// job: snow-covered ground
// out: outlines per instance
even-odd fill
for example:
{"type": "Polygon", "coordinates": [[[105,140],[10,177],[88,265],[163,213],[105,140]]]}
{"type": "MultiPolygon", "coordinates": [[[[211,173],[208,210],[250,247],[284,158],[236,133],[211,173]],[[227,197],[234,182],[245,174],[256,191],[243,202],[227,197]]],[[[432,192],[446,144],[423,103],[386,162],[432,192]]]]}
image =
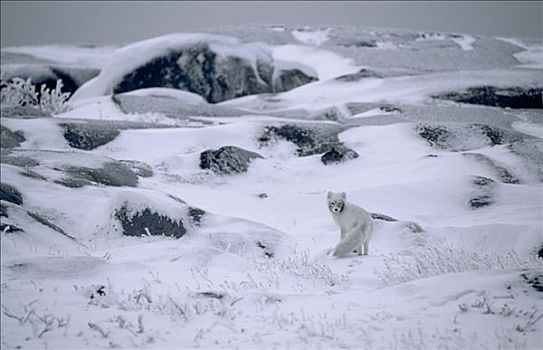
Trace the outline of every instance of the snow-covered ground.
{"type": "MultiPolygon", "coordinates": [[[[462,104],[432,99],[432,95],[481,85],[543,87],[543,71],[532,66],[449,71],[348,81],[333,78],[360,70],[354,61],[322,45],[330,43],[332,30],[269,31],[294,35],[298,42],[269,45],[274,59],[298,62],[315,70],[320,80],[283,93],[247,96],[216,104],[216,108],[237,108],[241,115],[178,115],[166,113],[126,113],[110,95],[73,100],[68,111],[50,118],[19,119],[2,117],[2,127],[25,133],[26,141],[1,157],[2,182],[16,187],[22,193],[22,206],[2,201],[10,217],[2,217],[2,224],[15,225],[23,231],[1,233],[2,349],[35,348],[61,349],[110,348],[385,349],[538,349],[543,342],[542,261],[536,257],[543,244],[543,191],[542,178],[543,130],[541,110],[520,110],[462,104]],[[397,221],[376,220],[369,256],[332,257],[325,252],[339,241],[340,233],[327,209],[326,191],[345,191],[349,200],[372,212],[394,217],[397,221]],[[337,134],[339,141],[360,155],[339,164],[323,165],[320,154],[298,157],[294,143],[279,139],[264,146],[259,140],[266,127],[287,123],[337,134]],[[92,184],[73,188],[59,184],[69,166],[97,168],[113,160],[143,161],[153,169],[153,177],[139,177],[137,187],[92,184]],[[181,217],[188,232],[178,239],[142,232],[140,237],[124,236],[114,213],[126,202],[135,210],[148,207],[167,217],[181,217]],[[201,151],[233,145],[259,154],[264,158],[252,160],[246,174],[218,175],[199,168],[201,151]],[[63,136],[62,124],[79,122],[123,124],[118,137],[92,150],[74,150],[63,136]],[[449,145],[435,147],[421,136],[420,125],[438,125],[456,134],[449,145]],[[479,130],[480,123],[497,129],[502,141],[493,143],[479,130]],[[199,222],[191,222],[186,213],[187,207],[205,210],[199,222]],[[7,157],[33,158],[40,164],[20,166],[7,157]],[[337,118],[322,117],[322,110],[339,110],[337,118]],[[469,204],[475,198],[488,200],[488,205],[477,207],[469,204]],[[185,128],[186,120],[202,122],[185,128]]],[[[124,96],[171,99],[185,106],[210,106],[194,94],[161,88],[127,92],[124,96]]],[[[479,51],[475,36],[453,36],[454,50],[479,51]]],[[[94,52],[85,60],[84,50],[66,51],[81,62],[90,62],[108,51],[94,52]]],[[[54,59],[48,48],[26,49],[25,53],[54,59]]],[[[444,40],[452,36],[442,35],[423,40],[444,40]]]]}

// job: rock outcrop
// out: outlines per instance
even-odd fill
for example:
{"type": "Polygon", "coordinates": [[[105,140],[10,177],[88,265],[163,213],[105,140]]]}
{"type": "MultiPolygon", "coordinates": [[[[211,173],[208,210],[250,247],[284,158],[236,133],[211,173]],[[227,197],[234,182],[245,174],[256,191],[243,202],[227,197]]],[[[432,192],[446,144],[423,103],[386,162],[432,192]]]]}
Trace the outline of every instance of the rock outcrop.
{"type": "Polygon", "coordinates": [[[264,158],[257,153],[249,151],[233,146],[226,146],[216,150],[206,150],[200,154],[200,169],[208,169],[217,174],[226,175],[245,172],[247,171],[250,163],[253,159],[264,158]]]}

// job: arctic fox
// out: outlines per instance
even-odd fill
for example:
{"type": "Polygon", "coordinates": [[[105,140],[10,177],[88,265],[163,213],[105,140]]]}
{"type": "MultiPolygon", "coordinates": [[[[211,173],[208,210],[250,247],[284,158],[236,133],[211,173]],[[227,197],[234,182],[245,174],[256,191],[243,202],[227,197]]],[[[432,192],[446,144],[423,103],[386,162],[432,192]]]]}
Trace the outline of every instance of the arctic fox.
{"type": "Polygon", "coordinates": [[[371,216],[367,211],[353,204],[346,201],[346,196],[345,192],[338,193],[328,192],[327,197],[328,207],[336,224],[340,227],[341,237],[340,241],[332,250],[334,256],[345,256],[352,252],[362,255],[368,255],[369,251],[369,241],[371,238],[373,230],[373,224],[371,216]]]}

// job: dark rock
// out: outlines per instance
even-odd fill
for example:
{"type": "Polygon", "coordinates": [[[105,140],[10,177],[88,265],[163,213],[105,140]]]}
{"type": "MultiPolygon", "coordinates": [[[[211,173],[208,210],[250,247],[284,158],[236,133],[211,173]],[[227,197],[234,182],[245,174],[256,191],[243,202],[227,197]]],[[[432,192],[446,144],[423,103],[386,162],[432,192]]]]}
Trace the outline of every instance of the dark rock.
{"type": "Polygon", "coordinates": [[[92,300],[98,297],[101,297],[106,296],[106,287],[102,285],[100,286],[99,286],[94,290],[92,292],[90,296],[91,301],[92,300]]]}
{"type": "Polygon", "coordinates": [[[298,156],[306,156],[324,153],[330,151],[332,147],[340,144],[337,135],[331,136],[324,136],[318,135],[315,131],[294,125],[287,124],[280,126],[269,126],[265,127],[263,134],[259,137],[258,141],[262,146],[267,145],[272,139],[283,139],[294,143],[298,147],[297,152],[298,156]]]}
{"type": "Polygon", "coordinates": [[[317,80],[316,78],[307,75],[300,70],[296,69],[291,69],[287,70],[281,70],[276,78],[273,82],[273,92],[276,93],[288,91],[300,86],[310,83],[317,80]]]}
{"type": "Polygon", "coordinates": [[[419,233],[424,232],[424,229],[418,224],[414,222],[407,222],[405,226],[412,232],[415,233],[419,233]]]}
{"type": "Polygon", "coordinates": [[[522,273],[521,276],[525,281],[537,291],[539,292],[543,292],[543,275],[541,272],[533,271],[534,272],[530,272],[522,273]]]}
{"type": "Polygon", "coordinates": [[[50,115],[37,108],[30,105],[20,106],[1,106],[1,113],[2,117],[10,118],[23,119],[30,119],[44,117],[50,117],[50,115]]]}
{"type": "Polygon", "coordinates": [[[383,78],[383,76],[374,71],[369,70],[364,68],[363,68],[358,71],[359,72],[343,75],[335,78],[335,80],[345,82],[356,82],[366,78],[383,78]]]}
{"type": "Polygon", "coordinates": [[[372,218],[372,219],[379,220],[381,220],[389,222],[394,222],[399,220],[384,214],[378,213],[372,213],[370,214],[372,218]]]}
{"type": "Polygon", "coordinates": [[[444,149],[448,147],[448,141],[451,137],[452,133],[444,127],[435,125],[420,125],[417,127],[417,131],[420,137],[421,137],[425,140],[433,147],[441,149],[444,149]]]}
{"type": "Polygon", "coordinates": [[[488,139],[491,146],[500,145],[504,143],[505,134],[503,130],[499,128],[490,126],[485,124],[473,124],[469,126],[486,137],[488,139]]]}
{"type": "Polygon", "coordinates": [[[14,132],[10,130],[2,125],[1,127],[0,125],[0,147],[3,148],[10,148],[19,147],[21,143],[25,141],[26,140],[22,132],[14,132]]]}
{"type": "Polygon", "coordinates": [[[195,295],[207,298],[211,298],[220,300],[224,298],[225,296],[225,294],[224,293],[207,291],[205,292],[199,292],[195,295]]]}
{"type": "Polygon", "coordinates": [[[354,159],[359,157],[357,152],[349,148],[342,145],[335,145],[327,152],[321,156],[321,162],[326,165],[342,162],[348,160],[354,159]]]}
{"type": "Polygon", "coordinates": [[[257,153],[248,151],[234,146],[226,146],[216,150],[206,150],[200,154],[200,169],[208,169],[218,174],[229,174],[247,172],[249,164],[253,159],[264,158],[257,153]]]}
{"type": "MultiPolygon", "coordinates": [[[[405,222],[404,223],[406,228],[407,228],[413,233],[418,233],[425,232],[422,226],[415,222],[407,221],[405,222]]],[[[370,213],[372,219],[376,220],[380,220],[388,222],[396,222],[400,220],[384,214],[378,213],[370,213]]]]}
{"type": "Polygon", "coordinates": [[[387,113],[399,112],[399,113],[403,112],[401,108],[395,106],[389,105],[384,105],[380,107],[380,110],[387,113]]]}
{"type": "Polygon", "coordinates": [[[0,223],[0,232],[3,233],[11,233],[18,232],[22,232],[24,231],[20,228],[14,225],[10,224],[0,223]]]}
{"type": "Polygon", "coordinates": [[[475,185],[484,187],[485,186],[490,186],[495,184],[495,181],[489,178],[480,176],[475,176],[472,181],[475,185]]]}
{"type": "Polygon", "coordinates": [[[474,193],[472,198],[468,200],[468,204],[472,209],[476,209],[492,205],[494,202],[492,196],[496,182],[492,179],[486,177],[478,176],[474,176],[472,179],[472,183],[477,186],[474,193]]]}
{"type": "Polygon", "coordinates": [[[542,244],[540,249],[539,250],[537,254],[537,256],[539,259],[543,259],[543,244],[542,244]]]}
{"type": "Polygon", "coordinates": [[[21,193],[14,186],[4,183],[0,183],[0,199],[17,205],[22,205],[23,203],[23,198],[21,193]]]}
{"type": "Polygon", "coordinates": [[[179,203],[186,205],[187,203],[183,200],[180,198],[170,194],[167,194],[168,197],[174,200],[179,203]]]}
{"type": "Polygon", "coordinates": [[[119,162],[125,165],[129,168],[138,176],[146,178],[148,177],[152,177],[154,173],[153,172],[152,167],[147,164],[146,163],[134,160],[120,160],[119,162]]]}
{"type": "Polygon", "coordinates": [[[460,151],[479,148],[487,146],[494,146],[517,141],[523,139],[521,134],[494,126],[482,124],[445,123],[447,125],[439,124],[420,124],[416,126],[417,133],[433,147],[439,149],[448,149],[454,151],[460,151]]]}
{"type": "Polygon", "coordinates": [[[266,245],[259,241],[257,243],[256,241],[257,247],[258,247],[264,251],[264,255],[268,258],[272,258],[274,256],[273,251],[269,249],[266,245]]]}
{"type": "Polygon", "coordinates": [[[36,160],[32,158],[23,156],[17,156],[7,155],[1,157],[0,160],[1,163],[9,164],[15,166],[27,168],[30,167],[38,166],[39,162],[36,160]]]}
{"type": "Polygon", "coordinates": [[[475,153],[463,153],[463,156],[469,157],[483,164],[492,169],[492,170],[499,178],[503,183],[514,184],[518,184],[521,182],[505,168],[496,164],[493,160],[486,156],[481,154],[475,153]]]}
{"type": "Polygon", "coordinates": [[[463,103],[483,105],[498,107],[505,107],[517,109],[543,109],[543,88],[532,88],[516,87],[502,88],[491,86],[479,86],[456,92],[450,92],[433,96],[438,99],[444,99],[463,103]]]}
{"type": "Polygon", "coordinates": [[[34,171],[29,169],[25,169],[25,170],[18,173],[21,175],[33,179],[46,181],[47,179],[46,177],[34,171]]]}
{"type": "Polygon", "coordinates": [[[198,208],[193,207],[189,207],[188,212],[188,214],[192,221],[195,225],[200,225],[202,217],[207,213],[203,210],[198,208]]]}
{"type": "Polygon", "coordinates": [[[377,47],[377,43],[373,40],[359,40],[339,39],[335,44],[339,46],[347,47],[352,48],[373,48],[377,47]]]}
{"type": "Polygon", "coordinates": [[[77,242],[77,240],[72,236],[66,232],[61,228],[47,219],[39,213],[28,211],[28,215],[44,226],[48,227],[57,232],[70,239],[75,242],[77,242]]]}
{"type": "Polygon", "coordinates": [[[61,124],[64,130],[64,137],[70,146],[78,149],[91,150],[108,143],[116,138],[120,133],[118,129],[105,125],[86,123],[65,123],[61,124]]]}
{"type": "Polygon", "coordinates": [[[168,53],[151,60],[124,76],[118,84],[113,87],[113,93],[117,94],[143,88],[158,87],[173,88],[193,92],[205,98],[208,102],[215,103],[243,96],[254,94],[281,91],[316,79],[308,76],[300,71],[285,70],[276,75],[277,84],[274,84],[274,68],[272,59],[268,62],[257,60],[256,71],[249,61],[243,58],[234,56],[218,57],[217,53],[213,51],[207,43],[203,42],[181,49],[171,49],[168,53]]]}
{"type": "Polygon", "coordinates": [[[475,209],[491,205],[493,202],[490,197],[491,196],[482,194],[469,200],[469,203],[470,207],[475,209]]]}
{"type": "Polygon", "coordinates": [[[93,182],[84,179],[70,178],[65,178],[63,179],[55,180],[54,183],[67,187],[72,188],[81,188],[81,187],[93,185],[93,182]]]}
{"type": "Polygon", "coordinates": [[[87,182],[102,184],[108,186],[124,186],[135,187],[138,183],[138,178],[136,174],[125,165],[121,163],[113,161],[104,163],[103,168],[93,169],[93,168],[69,166],[62,170],[69,175],[71,180],[63,180],[66,184],[66,181],[74,186],[70,187],[79,187],[80,183],[86,186],[87,182]]]}
{"type": "Polygon", "coordinates": [[[265,193],[260,193],[256,196],[262,199],[268,198],[268,195],[265,193]]]}
{"type": "Polygon", "coordinates": [[[175,220],[172,219],[167,216],[153,212],[148,208],[138,212],[130,213],[126,203],[120,208],[115,210],[114,216],[120,221],[123,229],[123,235],[141,237],[139,236],[156,235],[162,235],[170,237],[179,238],[183,236],[186,232],[186,230],[181,219],[175,220]]]}

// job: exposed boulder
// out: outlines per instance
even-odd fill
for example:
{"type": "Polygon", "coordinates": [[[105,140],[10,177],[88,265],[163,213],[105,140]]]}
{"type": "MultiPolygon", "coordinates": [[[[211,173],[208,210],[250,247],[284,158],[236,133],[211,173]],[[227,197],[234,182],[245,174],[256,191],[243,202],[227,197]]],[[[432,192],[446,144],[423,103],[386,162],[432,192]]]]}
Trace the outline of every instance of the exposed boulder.
{"type": "Polygon", "coordinates": [[[483,164],[492,170],[497,177],[504,183],[511,184],[518,184],[521,182],[505,168],[499,165],[494,161],[488,157],[484,155],[476,153],[463,153],[463,156],[469,157],[482,164],[483,164]]]}
{"type": "Polygon", "coordinates": [[[103,164],[102,168],[94,168],[71,166],[66,167],[63,171],[69,175],[73,184],[79,182],[84,185],[93,183],[102,184],[108,186],[124,186],[135,187],[138,183],[137,175],[125,165],[116,161],[110,161],[103,164]]]}
{"type": "Polygon", "coordinates": [[[297,68],[296,65],[286,65],[283,67],[280,66],[283,64],[276,64],[275,71],[273,67],[266,67],[267,70],[271,70],[272,73],[273,71],[272,92],[278,93],[291,90],[298,87],[312,82],[318,80],[315,76],[305,73],[303,68],[297,68]]]}
{"type": "Polygon", "coordinates": [[[469,206],[473,209],[476,209],[488,206],[494,203],[494,201],[492,198],[492,194],[496,185],[495,181],[489,178],[480,176],[475,176],[471,180],[472,184],[476,186],[472,196],[468,202],[469,206]]]}
{"type": "Polygon", "coordinates": [[[96,123],[63,123],[59,125],[64,129],[63,134],[69,145],[74,148],[86,150],[91,150],[108,143],[116,138],[120,133],[118,129],[110,126],[111,125],[104,125],[96,123]]]}
{"type": "Polygon", "coordinates": [[[2,125],[0,127],[0,147],[3,148],[10,148],[19,147],[21,143],[25,141],[26,140],[22,132],[14,132],[2,125]]]}
{"type": "Polygon", "coordinates": [[[367,69],[363,68],[358,71],[359,72],[339,76],[335,78],[335,80],[343,82],[355,82],[368,78],[382,78],[384,77],[380,74],[374,71],[367,69]]]}
{"type": "Polygon", "coordinates": [[[440,149],[444,149],[448,147],[448,142],[452,135],[450,131],[444,127],[435,125],[421,125],[417,127],[417,131],[420,137],[427,141],[430,146],[440,149]]]}
{"type": "Polygon", "coordinates": [[[541,292],[543,292],[543,274],[539,271],[527,271],[529,272],[521,273],[521,277],[526,281],[526,283],[533,287],[536,291],[541,292]]]}
{"type": "Polygon", "coordinates": [[[2,182],[1,184],[0,182],[0,200],[2,200],[18,205],[22,205],[23,203],[23,199],[22,195],[17,188],[11,185],[2,182]]]}
{"type": "MultiPolygon", "coordinates": [[[[420,233],[425,232],[422,226],[419,224],[415,222],[409,221],[402,221],[406,228],[410,230],[413,233],[420,233]]],[[[375,220],[381,220],[387,222],[396,222],[401,221],[393,217],[380,213],[370,213],[372,219],[375,220]]]]}
{"type": "Polygon", "coordinates": [[[321,154],[330,151],[335,146],[340,144],[336,134],[331,134],[319,133],[314,130],[298,126],[296,125],[286,124],[281,126],[268,126],[264,128],[264,133],[257,139],[261,146],[267,146],[272,140],[283,139],[292,142],[298,147],[297,152],[298,156],[307,156],[317,154],[321,154]]]}
{"type": "Polygon", "coordinates": [[[440,99],[444,99],[463,103],[483,105],[498,107],[505,107],[519,109],[543,109],[543,88],[510,87],[504,88],[489,86],[478,86],[469,88],[462,91],[445,93],[433,96],[433,98],[440,99]]]}
{"type": "Polygon", "coordinates": [[[245,44],[235,38],[211,35],[191,34],[172,34],[136,43],[117,51],[98,77],[78,90],[73,99],[99,96],[111,93],[118,94],[139,89],[158,87],[178,89],[196,93],[212,104],[247,95],[285,91],[309,82],[317,80],[316,73],[310,68],[300,64],[294,65],[287,62],[274,61],[271,51],[259,44],[245,44]]]}
{"type": "Polygon", "coordinates": [[[183,224],[182,218],[177,220],[153,211],[149,207],[139,211],[131,211],[126,203],[116,210],[114,216],[121,223],[123,231],[123,235],[140,237],[150,235],[162,235],[177,238],[181,238],[187,231],[183,224]]]}
{"type": "Polygon", "coordinates": [[[343,145],[336,145],[332,146],[330,150],[321,156],[321,162],[326,165],[342,162],[348,160],[354,159],[359,157],[357,152],[343,145]]]}
{"type": "Polygon", "coordinates": [[[416,126],[416,131],[420,137],[427,141],[430,146],[439,149],[446,149],[454,151],[462,151],[480,148],[487,146],[493,146],[523,140],[520,134],[497,127],[485,124],[443,123],[445,124],[420,124],[416,126]]]}
{"type": "Polygon", "coordinates": [[[27,214],[41,224],[48,227],[75,242],[77,242],[77,241],[73,236],[69,234],[60,227],[52,222],[42,215],[38,213],[29,211],[28,210],[27,214]]]}
{"type": "Polygon", "coordinates": [[[247,171],[250,163],[253,159],[264,158],[257,153],[249,151],[233,146],[226,146],[216,150],[206,150],[200,154],[200,169],[209,169],[215,173],[224,175],[245,172],[247,171]]]}
{"type": "Polygon", "coordinates": [[[200,225],[202,217],[207,213],[203,210],[199,208],[191,207],[189,207],[188,210],[188,215],[191,219],[193,223],[194,224],[198,226],[199,225],[200,225]]]}
{"type": "Polygon", "coordinates": [[[7,233],[22,232],[23,230],[15,225],[11,224],[0,223],[0,232],[3,233],[7,233]]]}

